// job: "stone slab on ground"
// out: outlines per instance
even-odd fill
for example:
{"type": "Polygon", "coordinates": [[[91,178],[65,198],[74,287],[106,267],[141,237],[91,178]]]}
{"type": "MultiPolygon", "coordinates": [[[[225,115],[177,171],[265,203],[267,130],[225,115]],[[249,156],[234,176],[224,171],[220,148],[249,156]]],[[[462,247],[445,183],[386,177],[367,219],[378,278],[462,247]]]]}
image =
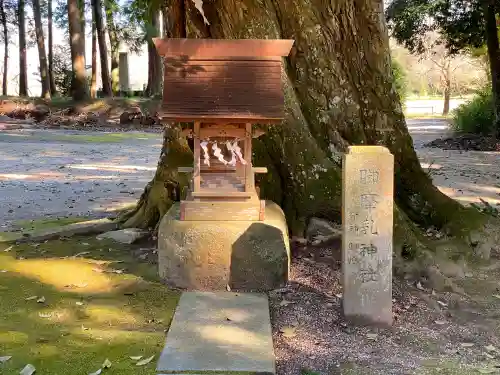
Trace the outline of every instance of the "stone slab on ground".
{"type": "Polygon", "coordinates": [[[179,372],[236,371],[271,374],[275,372],[275,362],[268,302],[267,296],[263,294],[222,292],[185,292],[181,297],[167,335],[166,343],[158,363],[157,370],[163,373],[179,372]]]}
{"type": "Polygon", "coordinates": [[[96,238],[99,240],[106,239],[110,239],[120,243],[127,244],[131,244],[139,240],[144,238],[149,235],[149,232],[138,228],[125,228],[127,229],[115,230],[100,234],[96,238]]]}

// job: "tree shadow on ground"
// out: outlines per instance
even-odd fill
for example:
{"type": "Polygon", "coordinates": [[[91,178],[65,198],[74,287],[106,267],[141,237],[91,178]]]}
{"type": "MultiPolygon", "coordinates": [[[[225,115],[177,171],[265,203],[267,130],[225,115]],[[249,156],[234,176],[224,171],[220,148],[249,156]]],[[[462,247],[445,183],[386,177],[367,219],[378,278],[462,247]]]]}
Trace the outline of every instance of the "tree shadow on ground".
{"type": "Polygon", "coordinates": [[[97,247],[93,239],[82,237],[65,241],[50,241],[43,244],[24,244],[12,247],[0,244],[0,355],[13,356],[10,360],[0,366],[0,372],[17,373],[28,363],[35,365],[38,374],[62,375],[71,373],[80,374],[89,374],[99,369],[106,358],[111,361],[113,370],[121,374],[155,374],[156,361],[164,343],[164,333],[169,327],[179,295],[154,281],[152,269],[157,267],[146,259],[134,260],[129,249],[103,242],[97,247]],[[141,356],[146,358],[155,355],[155,359],[149,365],[137,367],[130,356],[141,356]]]}

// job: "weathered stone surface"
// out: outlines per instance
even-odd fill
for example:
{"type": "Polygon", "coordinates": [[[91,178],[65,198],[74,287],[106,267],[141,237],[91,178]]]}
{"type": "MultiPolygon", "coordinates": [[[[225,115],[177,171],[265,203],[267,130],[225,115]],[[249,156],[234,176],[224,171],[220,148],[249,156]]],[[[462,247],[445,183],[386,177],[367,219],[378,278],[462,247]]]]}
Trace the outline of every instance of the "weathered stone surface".
{"type": "Polygon", "coordinates": [[[158,243],[159,271],[160,277],[169,285],[192,290],[226,290],[228,284],[234,290],[269,290],[277,288],[285,284],[288,278],[289,268],[289,240],[285,217],[280,207],[270,201],[266,204],[266,219],[260,222],[246,221],[179,221],[179,204],[174,205],[163,218],[159,226],[158,243]]]}
{"type": "Polygon", "coordinates": [[[392,309],[392,244],[393,222],[393,156],[386,148],[379,146],[351,146],[343,159],[343,197],[342,201],[343,235],[342,253],[343,263],[343,308],[345,317],[355,323],[390,326],[393,320],[392,309]]]}
{"type": "Polygon", "coordinates": [[[117,242],[127,244],[131,244],[149,235],[149,232],[143,230],[138,228],[129,228],[125,229],[112,231],[100,234],[96,237],[98,240],[105,239],[111,239],[117,242]]]}
{"type": "Polygon", "coordinates": [[[306,232],[306,238],[310,243],[316,244],[336,238],[340,238],[342,234],[342,230],[333,223],[329,221],[322,219],[314,217],[310,219],[306,232]]]}
{"type": "Polygon", "coordinates": [[[211,371],[264,373],[271,374],[275,373],[275,361],[269,312],[268,300],[264,294],[217,292],[187,292],[182,295],[167,335],[166,343],[158,363],[157,370],[165,373],[172,372],[206,372],[211,371]]]}

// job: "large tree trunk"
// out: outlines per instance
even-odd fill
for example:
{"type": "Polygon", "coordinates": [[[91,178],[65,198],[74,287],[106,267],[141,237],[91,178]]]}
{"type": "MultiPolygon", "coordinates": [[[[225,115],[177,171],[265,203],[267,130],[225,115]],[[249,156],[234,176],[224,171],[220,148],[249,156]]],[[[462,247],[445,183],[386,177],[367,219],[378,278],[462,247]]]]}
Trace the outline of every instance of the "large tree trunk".
{"type": "Polygon", "coordinates": [[[486,21],[486,38],[489,61],[491,75],[490,75],[492,87],[495,121],[493,132],[496,137],[500,137],[500,51],[496,17],[495,0],[491,0],[489,1],[485,1],[483,8],[486,21]]]}
{"type": "Polygon", "coordinates": [[[119,83],[119,49],[120,43],[114,19],[114,3],[109,0],[104,0],[104,5],[106,16],[106,20],[111,50],[111,84],[112,90],[115,95],[118,95],[120,90],[119,83]]]}
{"type": "Polygon", "coordinates": [[[110,96],[112,95],[110,78],[109,73],[108,58],[108,54],[106,42],[106,31],[104,27],[102,13],[102,4],[100,0],[92,0],[92,6],[94,15],[94,19],[96,26],[98,43],[99,47],[100,61],[101,76],[103,91],[104,96],[110,96]]]}
{"type": "Polygon", "coordinates": [[[27,96],[27,72],[26,49],[26,44],[25,21],[25,0],[18,0],[18,25],[19,47],[19,96],[27,96]]]}
{"type": "Polygon", "coordinates": [[[81,20],[80,9],[78,5],[78,0],[67,0],[69,30],[72,64],[73,73],[72,86],[72,95],[74,100],[78,101],[86,99],[88,96],[88,85],[85,72],[85,64],[84,37],[81,26],[81,20]]]}
{"type": "Polygon", "coordinates": [[[5,9],[5,5],[4,0],[0,0],[0,21],[2,25],[4,42],[4,61],[3,66],[2,89],[2,95],[7,96],[7,90],[8,68],[8,47],[9,43],[7,23],[5,9]]]}
{"type": "MultiPolygon", "coordinates": [[[[153,10],[151,17],[151,26],[147,36],[148,54],[148,79],[146,91],[146,95],[153,96],[161,94],[161,71],[162,73],[161,64],[161,59],[157,52],[155,47],[152,41],[152,39],[160,35],[160,24],[159,20],[161,12],[158,10],[153,10]]],[[[183,0],[179,0],[180,3],[183,3],[183,0]]]]}
{"type": "Polygon", "coordinates": [[[97,75],[97,36],[95,24],[94,20],[95,18],[93,14],[92,19],[92,56],[91,77],[91,81],[90,94],[91,98],[96,98],[96,94],[97,88],[96,89],[97,75]]]}
{"type": "Polygon", "coordinates": [[[35,23],[35,32],[37,41],[39,60],[39,66],[42,89],[41,97],[49,100],[51,96],[50,91],[50,80],[48,71],[47,54],[46,56],[45,43],[43,29],[41,18],[40,0],[32,0],[33,8],[33,12],[35,23]]]}
{"type": "Polygon", "coordinates": [[[48,0],[48,62],[49,66],[48,71],[49,69],[50,91],[52,96],[56,95],[57,91],[54,78],[53,69],[53,19],[52,0],[48,0]]]}
{"type": "MultiPolygon", "coordinates": [[[[260,183],[261,197],[275,201],[283,208],[292,235],[302,235],[308,219],[317,215],[340,223],[341,201],[341,157],[349,145],[386,145],[395,156],[395,171],[396,235],[406,237],[400,245],[410,237],[416,228],[411,222],[422,227],[436,227],[463,238],[471,235],[471,229],[481,231],[485,218],[476,211],[467,209],[440,192],[421,168],[406,126],[399,97],[392,84],[388,37],[383,17],[382,2],[375,0],[356,1],[342,0],[334,2],[319,0],[308,1],[252,0],[216,0],[205,3],[204,12],[210,23],[210,29],[201,33],[216,38],[263,38],[294,39],[295,43],[290,56],[284,60],[283,81],[286,103],[286,118],[282,125],[271,127],[266,135],[254,141],[254,165],[267,167],[269,172],[260,183]]],[[[166,132],[157,172],[142,196],[136,209],[124,217],[126,226],[154,227],[186,183],[176,169],[178,165],[187,166],[192,163],[192,155],[184,140],[176,138],[177,131],[175,127],[166,132]],[[171,188],[177,183],[181,186],[176,189],[171,188]]],[[[190,13],[190,24],[200,24],[193,19],[190,13]]]]}

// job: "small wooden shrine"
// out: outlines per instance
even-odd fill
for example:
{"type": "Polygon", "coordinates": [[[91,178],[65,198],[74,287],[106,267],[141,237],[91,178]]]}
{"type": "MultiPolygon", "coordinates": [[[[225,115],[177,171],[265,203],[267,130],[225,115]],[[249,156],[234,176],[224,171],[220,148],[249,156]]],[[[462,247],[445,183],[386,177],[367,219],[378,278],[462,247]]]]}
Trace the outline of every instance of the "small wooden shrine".
{"type": "Polygon", "coordinates": [[[179,168],[179,172],[192,174],[190,190],[185,200],[181,201],[181,220],[220,220],[229,221],[240,220],[259,221],[264,220],[265,202],[260,200],[255,187],[254,177],[256,173],[267,173],[266,167],[252,167],[252,138],[262,134],[262,130],[253,128],[254,124],[267,124],[280,123],[284,116],[284,98],[281,83],[281,61],[283,56],[288,56],[293,44],[293,40],[249,40],[185,39],[155,39],[156,50],[164,59],[165,71],[162,107],[159,114],[164,121],[187,122],[193,124],[182,132],[185,136],[194,138],[194,166],[179,168]]]}

